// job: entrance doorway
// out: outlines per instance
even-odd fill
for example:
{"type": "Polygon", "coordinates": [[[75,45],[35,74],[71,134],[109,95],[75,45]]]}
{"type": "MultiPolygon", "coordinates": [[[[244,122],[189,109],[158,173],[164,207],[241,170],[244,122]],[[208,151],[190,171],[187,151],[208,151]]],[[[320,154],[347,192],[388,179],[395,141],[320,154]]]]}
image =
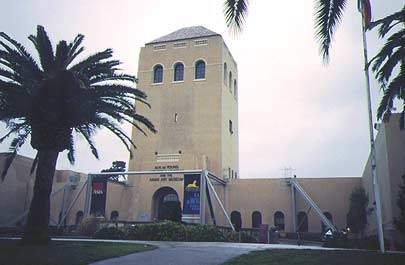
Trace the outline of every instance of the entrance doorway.
{"type": "Polygon", "coordinates": [[[181,206],[177,192],[173,188],[169,187],[162,187],[155,192],[153,196],[153,220],[168,220],[177,222],[181,222],[181,206]]]}

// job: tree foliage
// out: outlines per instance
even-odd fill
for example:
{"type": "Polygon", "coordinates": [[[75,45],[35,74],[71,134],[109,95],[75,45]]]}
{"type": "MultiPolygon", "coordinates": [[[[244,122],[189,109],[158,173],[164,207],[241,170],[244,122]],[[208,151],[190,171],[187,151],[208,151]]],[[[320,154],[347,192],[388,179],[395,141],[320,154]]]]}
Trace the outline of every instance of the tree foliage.
{"type": "MultiPolygon", "coordinates": [[[[126,170],[126,162],[122,161],[115,161],[113,162],[111,167],[107,169],[104,169],[100,172],[125,172],[126,170]]],[[[105,177],[110,180],[118,182],[121,181],[125,181],[127,176],[118,174],[116,175],[106,175],[105,177]]]]}
{"type": "MultiPolygon", "coordinates": [[[[329,50],[335,33],[338,26],[342,19],[347,4],[347,0],[316,0],[315,3],[315,35],[319,45],[320,52],[325,62],[329,61],[329,50]]],[[[229,29],[233,30],[235,32],[240,32],[243,28],[248,14],[249,2],[248,0],[225,0],[224,5],[224,14],[226,23],[229,29]]]]}
{"type": "Polygon", "coordinates": [[[48,243],[47,231],[50,211],[50,197],[58,154],[66,149],[69,162],[75,163],[75,142],[74,133],[80,135],[88,144],[93,155],[98,159],[99,155],[92,138],[100,128],[105,128],[119,138],[132,157],[131,147],[135,148],[135,143],[120,127],[120,123],[127,122],[146,135],[147,131],[156,132],[154,125],[145,117],[137,113],[134,102],[149,105],[146,101],[146,94],[135,87],[136,77],[119,72],[120,61],[112,59],[113,52],[110,48],[94,54],[78,62],[78,57],[84,50],[82,43],[85,36],[77,35],[72,42],[62,40],[54,48],[43,26],[38,26],[36,34],[28,37],[37,52],[37,60],[29,53],[25,47],[4,32],[0,32],[0,120],[6,124],[7,134],[0,139],[0,143],[9,137],[13,137],[10,147],[10,154],[1,176],[3,180],[8,168],[20,147],[30,138],[32,147],[38,151],[33,167],[37,166],[33,195],[23,238],[24,243],[48,243]]]}
{"type": "Polygon", "coordinates": [[[398,218],[394,219],[394,223],[396,228],[404,235],[405,235],[405,172],[403,176],[402,174],[402,185],[399,186],[399,188],[397,200],[397,204],[400,210],[400,214],[398,218]]]}
{"type": "Polygon", "coordinates": [[[39,63],[33,58],[21,44],[3,32],[0,33],[0,120],[6,123],[8,133],[0,139],[0,143],[9,137],[14,135],[10,148],[11,155],[15,155],[19,149],[31,135],[31,145],[35,150],[54,149],[59,151],[68,150],[67,156],[70,162],[74,164],[74,140],[73,133],[79,133],[89,145],[93,155],[98,159],[99,155],[92,138],[99,128],[105,128],[117,136],[132,156],[131,145],[135,147],[134,143],[118,125],[123,122],[128,122],[145,134],[147,130],[155,132],[153,124],[145,117],[137,113],[134,106],[134,101],[149,105],[146,101],[146,94],[133,86],[136,80],[135,76],[119,73],[120,61],[112,59],[113,51],[109,49],[96,53],[79,62],[75,63],[78,57],[84,50],[82,43],[85,36],[78,34],[71,43],[63,40],[57,44],[55,51],[43,26],[37,26],[37,35],[30,35],[29,38],[38,53],[39,63]]]}
{"type": "Polygon", "coordinates": [[[394,100],[397,99],[401,101],[403,106],[400,121],[400,128],[404,129],[405,113],[405,25],[405,4],[401,11],[399,11],[376,22],[372,23],[371,28],[379,26],[379,36],[382,38],[386,38],[386,42],[382,48],[371,61],[373,64],[372,69],[378,82],[384,94],[379,104],[377,112],[377,118],[387,122],[394,108],[394,100]]]}
{"type": "Polygon", "coordinates": [[[347,217],[347,224],[351,231],[350,232],[363,234],[367,224],[367,217],[368,213],[367,208],[369,201],[368,197],[363,187],[357,187],[351,192],[350,198],[349,211],[347,217]]]}

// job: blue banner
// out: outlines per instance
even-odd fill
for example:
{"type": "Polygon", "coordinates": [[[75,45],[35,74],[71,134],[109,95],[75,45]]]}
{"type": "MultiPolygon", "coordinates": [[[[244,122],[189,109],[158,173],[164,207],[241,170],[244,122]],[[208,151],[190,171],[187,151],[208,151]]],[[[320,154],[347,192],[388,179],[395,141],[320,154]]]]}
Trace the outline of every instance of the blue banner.
{"type": "Polygon", "coordinates": [[[185,176],[184,174],[184,191],[183,210],[183,214],[188,215],[186,214],[193,215],[199,215],[200,213],[200,174],[194,174],[190,175],[186,174],[185,176]]]}

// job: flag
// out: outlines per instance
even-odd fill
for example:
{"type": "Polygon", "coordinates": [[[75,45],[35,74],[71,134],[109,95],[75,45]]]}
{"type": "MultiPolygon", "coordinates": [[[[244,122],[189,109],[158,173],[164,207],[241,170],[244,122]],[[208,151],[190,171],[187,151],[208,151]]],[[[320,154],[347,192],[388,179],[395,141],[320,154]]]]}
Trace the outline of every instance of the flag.
{"type": "Polygon", "coordinates": [[[363,16],[364,21],[366,26],[367,27],[371,21],[372,16],[371,9],[371,5],[369,0],[358,0],[358,6],[359,12],[361,12],[363,16]]]}

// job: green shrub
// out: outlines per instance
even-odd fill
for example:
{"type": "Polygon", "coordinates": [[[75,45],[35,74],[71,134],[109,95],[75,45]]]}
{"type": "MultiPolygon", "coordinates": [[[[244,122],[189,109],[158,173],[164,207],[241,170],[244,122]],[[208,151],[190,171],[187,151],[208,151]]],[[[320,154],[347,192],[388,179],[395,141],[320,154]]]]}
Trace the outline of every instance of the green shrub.
{"type": "Polygon", "coordinates": [[[160,239],[158,240],[167,241],[185,241],[186,239],[186,228],[183,224],[174,222],[161,222],[163,223],[158,223],[157,227],[158,233],[160,239]]]}
{"type": "Polygon", "coordinates": [[[143,224],[137,225],[130,227],[126,230],[126,239],[135,240],[140,240],[163,241],[184,241],[186,238],[186,233],[184,225],[174,222],[168,221],[163,222],[151,224],[143,224]]]}
{"type": "Polygon", "coordinates": [[[224,233],[225,242],[239,242],[239,232],[228,231],[224,233]]]}
{"type": "Polygon", "coordinates": [[[102,218],[96,217],[87,217],[89,218],[85,218],[80,225],[79,229],[79,233],[80,235],[89,236],[93,236],[97,230],[98,231],[100,228],[100,224],[102,220],[102,218]]]}
{"type": "Polygon", "coordinates": [[[228,241],[219,229],[212,225],[186,225],[179,223],[169,221],[159,222],[161,223],[135,225],[127,229],[126,232],[125,238],[131,240],[140,240],[163,241],[186,241],[203,242],[207,242],[228,241]]]}
{"type": "MultiPolygon", "coordinates": [[[[327,239],[324,244],[324,247],[333,248],[340,248],[359,249],[378,250],[379,248],[378,238],[375,236],[371,236],[371,237],[360,239],[351,239],[340,237],[333,238],[331,239],[327,239]]],[[[387,249],[389,245],[387,240],[385,240],[385,246],[387,249]]]]}
{"type": "Polygon", "coordinates": [[[99,229],[94,235],[93,237],[99,239],[124,239],[124,237],[125,235],[123,231],[115,227],[108,227],[100,229],[99,229]]]}
{"type": "Polygon", "coordinates": [[[187,241],[204,242],[221,242],[226,241],[226,237],[223,234],[216,226],[212,225],[188,225],[190,226],[186,226],[187,236],[187,241]]]}

